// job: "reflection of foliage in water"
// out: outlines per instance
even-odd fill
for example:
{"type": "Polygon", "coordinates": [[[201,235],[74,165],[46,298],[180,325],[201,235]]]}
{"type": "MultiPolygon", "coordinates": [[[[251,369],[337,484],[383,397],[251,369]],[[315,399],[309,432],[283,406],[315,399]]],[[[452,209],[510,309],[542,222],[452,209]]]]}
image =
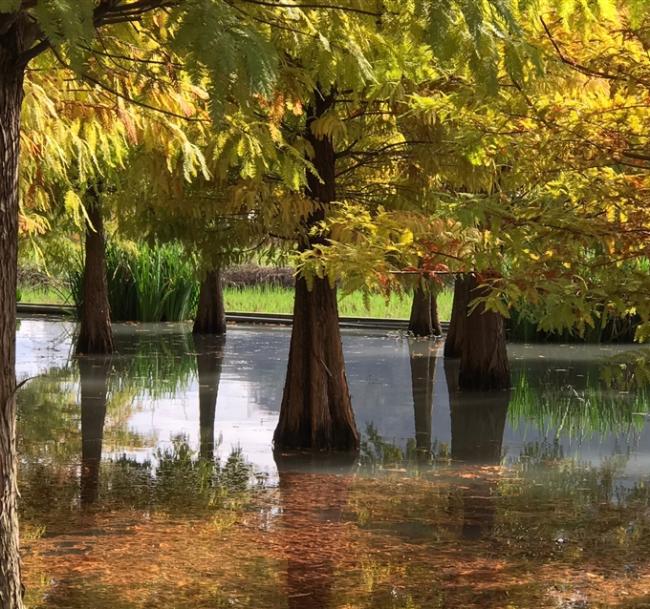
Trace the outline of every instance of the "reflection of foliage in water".
{"type": "Polygon", "coordinates": [[[522,369],[516,378],[508,412],[509,421],[516,428],[528,421],[533,421],[538,428],[546,433],[551,431],[558,435],[563,432],[572,437],[583,437],[588,434],[599,433],[629,433],[641,430],[646,422],[643,414],[650,413],[650,389],[639,389],[629,393],[623,393],[605,388],[593,376],[585,375],[580,386],[568,374],[566,379],[562,379],[551,369],[536,382],[532,382],[534,377],[522,369]]]}
{"type": "MultiPolygon", "coordinates": [[[[105,434],[108,450],[123,447],[137,448],[144,446],[145,440],[128,429],[128,421],[137,407],[136,397],[143,396],[153,400],[172,396],[189,384],[196,373],[196,360],[188,331],[177,328],[161,333],[140,332],[121,328],[116,333],[116,344],[120,352],[106,359],[109,366],[105,434]]],[[[80,452],[79,429],[80,418],[78,400],[79,372],[76,360],[71,359],[67,367],[55,369],[26,383],[18,393],[18,436],[22,453],[29,460],[47,459],[62,462],[78,461],[80,452]]]]}
{"type": "Polygon", "coordinates": [[[644,348],[636,350],[627,350],[610,357],[601,368],[600,372],[600,376],[605,386],[623,391],[629,391],[650,386],[650,349],[644,348]]]}
{"type": "Polygon", "coordinates": [[[445,443],[439,443],[434,439],[430,451],[418,451],[415,438],[409,438],[404,449],[394,442],[389,441],[384,438],[373,423],[368,423],[362,437],[360,449],[360,465],[370,468],[392,467],[396,466],[423,465],[430,463],[446,462],[450,459],[449,446],[445,443]]]}
{"type": "Polygon", "coordinates": [[[115,335],[115,341],[118,354],[113,359],[115,372],[111,376],[111,387],[113,391],[127,390],[139,394],[144,394],[152,399],[172,397],[180,390],[188,385],[196,373],[196,359],[190,333],[187,328],[180,326],[172,326],[171,330],[160,332],[129,330],[123,327],[115,335]]]}
{"type": "MultiPolygon", "coordinates": [[[[239,448],[233,449],[224,461],[218,458],[211,461],[198,458],[197,453],[191,450],[185,437],[179,436],[174,439],[171,447],[157,451],[155,461],[140,461],[124,456],[103,461],[101,467],[98,498],[94,506],[95,510],[135,509],[151,511],[183,511],[192,512],[236,507],[246,500],[249,491],[263,483],[264,477],[256,473],[239,448]]],[[[21,474],[25,491],[23,495],[23,512],[28,520],[34,519],[40,514],[47,514],[51,517],[76,509],[79,504],[79,473],[76,467],[33,462],[23,464],[21,474]]]]}
{"type": "Polygon", "coordinates": [[[52,369],[47,375],[30,380],[18,391],[17,398],[19,451],[23,455],[28,455],[30,460],[62,460],[69,459],[71,455],[79,455],[80,445],[78,433],[79,412],[75,385],[71,382],[69,368],[52,369]]]}

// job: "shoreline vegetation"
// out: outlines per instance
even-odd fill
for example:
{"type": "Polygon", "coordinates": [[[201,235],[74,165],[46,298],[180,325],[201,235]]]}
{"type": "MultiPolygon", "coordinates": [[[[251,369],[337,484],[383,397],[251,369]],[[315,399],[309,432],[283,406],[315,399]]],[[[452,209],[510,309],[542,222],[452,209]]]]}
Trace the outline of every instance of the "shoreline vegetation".
{"type": "MultiPolygon", "coordinates": [[[[247,313],[263,313],[292,314],[294,296],[292,270],[288,268],[257,267],[253,265],[246,265],[226,270],[224,274],[224,298],[226,310],[247,313]]],[[[339,313],[341,317],[370,317],[390,319],[409,319],[412,297],[409,292],[391,294],[388,299],[380,294],[370,294],[365,302],[362,292],[355,292],[345,295],[339,293],[339,313]]],[[[19,302],[26,304],[65,304],[74,305],[74,300],[65,282],[36,271],[22,271],[19,283],[19,302]]],[[[439,313],[442,320],[448,320],[451,314],[453,291],[445,289],[438,296],[439,313]]]]}

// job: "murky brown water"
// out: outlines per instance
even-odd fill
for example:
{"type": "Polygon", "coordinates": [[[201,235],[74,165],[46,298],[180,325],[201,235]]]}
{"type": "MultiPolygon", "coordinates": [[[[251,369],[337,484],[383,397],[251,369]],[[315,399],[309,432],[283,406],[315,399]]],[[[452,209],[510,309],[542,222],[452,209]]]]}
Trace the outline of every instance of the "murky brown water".
{"type": "Polygon", "coordinates": [[[47,608],[362,608],[502,607],[507,608],[650,607],[650,392],[635,385],[631,348],[575,346],[513,346],[513,390],[490,395],[458,393],[453,387],[454,365],[443,362],[434,343],[376,334],[346,333],[344,343],[355,413],[365,439],[360,459],[310,462],[272,456],[271,439],[282,391],[289,335],[286,329],[232,328],[226,341],[193,341],[185,325],[118,326],[116,335],[119,353],[111,358],[70,359],[71,323],[23,319],[18,334],[18,377],[42,374],[22,388],[19,400],[24,567],[29,606],[47,608]]]}

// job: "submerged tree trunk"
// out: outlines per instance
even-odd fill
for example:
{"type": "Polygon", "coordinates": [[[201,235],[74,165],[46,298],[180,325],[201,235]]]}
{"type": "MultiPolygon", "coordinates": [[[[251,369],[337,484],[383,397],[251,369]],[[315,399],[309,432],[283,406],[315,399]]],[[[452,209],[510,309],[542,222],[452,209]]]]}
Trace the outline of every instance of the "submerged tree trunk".
{"type": "MultiPolygon", "coordinates": [[[[485,309],[481,302],[466,319],[463,331],[464,335],[459,374],[459,386],[463,389],[490,390],[506,389],[510,387],[510,375],[503,318],[499,313],[485,309]]],[[[472,275],[469,279],[470,300],[484,295],[487,288],[477,288],[478,283],[476,277],[472,275]]]]}
{"type": "Polygon", "coordinates": [[[75,351],[80,354],[109,354],[113,352],[113,342],[111,326],[106,272],[105,243],[102,210],[100,199],[95,187],[88,190],[86,207],[88,215],[86,223],[85,258],[80,328],[75,351]]]}
{"type": "Polygon", "coordinates": [[[198,335],[222,335],[226,333],[226,320],[221,277],[219,269],[214,269],[208,272],[201,284],[197,313],[193,327],[193,334],[198,335]]]}
{"type": "Polygon", "coordinates": [[[411,310],[409,322],[408,331],[417,337],[422,337],[431,336],[433,332],[431,313],[431,294],[427,291],[423,290],[421,286],[417,286],[414,290],[411,310]]]}
{"type": "Polygon", "coordinates": [[[0,350],[1,354],[0,371],[0,609],[18,609],[22,607],[22,593],[20,575],[19,539],[17,504],[16,404],[15,353],[18,223],[18,168],[20,137],[20,114],[23,95],[24,66],[18,64],[22,34],[20,24],[12,24],[7,30],[0,32],[0,350]]]}
{"type": "Polygon", "coordinates": [[[107,385],[110,359],[106,358],[85,356],[78,359],[80,375],[82,455],[81,464],[81,505],[87,506],[93,504],[98,499],[99,479],[107,398],[107,385]]]}
{"type": "Polygon", "coordinates": [[[428,461],[431,456],[432,432],[432,414],[434,391],[434,382],[436,362],[436,347],[430,341],[410,341],[409,346],[412,392],[414,407],[415,435],[417,457],[419,461],[428,461]]]}
{"type": "Polygon", "coordinates": [[[452,311],[444,347],[444,356],[447,358],[457,358],[461,357],[464,334],[466,325],[468,304],[470,300],[469,295],[470,283],[467,275],[458,275],[455,280],[452,311]]]}
{"type": "MultiPolygon", "coordinates": [[[[310,291],[303,276],[296,279],[293,324],[287,373],[278,425],[274,434],[274,445],[277,450],[354,451],[359,450],[359,438],[352,409],[345,369],[339,325],[336,292],[326,279],[315,279],[310,291]]],[[[308,175],[307,194],[322,206],[306,220],[306,231],[324,218],[327,205],[335,199],[335,154],[332,140],[328,137],[317,137],[311,130],[312,123],[334,105],[334,95],[324,95],[319,91],[315,91],[313,107],[309,109],[305,136],[314,150],[312,162],[320,176],[308,175]]],[[[315,239],[302,244],[303,250],[324,239],[315,239]]]]}
{"type": "Polygon", "coordinates": [[[196,353],[199,388],[200,445],[199,454],[201,458],[207,461],[213,461],[215,445],[214,434],[217,398],[222,368],[225,339],[218,337],[194,335],[194,342],[196,353]]]}

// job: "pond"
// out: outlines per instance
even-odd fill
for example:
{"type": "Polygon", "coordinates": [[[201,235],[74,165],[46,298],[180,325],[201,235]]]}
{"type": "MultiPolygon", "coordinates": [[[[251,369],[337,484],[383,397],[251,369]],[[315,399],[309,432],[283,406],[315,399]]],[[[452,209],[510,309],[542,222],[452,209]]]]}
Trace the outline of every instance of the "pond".
{"type": "Polygon", "coordinates": [[[194,340],[185,324],[115,325],[116,354],[110,358],[71,358],[74,323],[23,318],[17,336],[18,379],[32,377],[18,395],[23,566],[29,606],[47,608],[325,608],[538,607],[650,607],[650,392],[634,383],[629,361],[638,356],[638,347],[567,345],[510,345],[513,389],[492,394],[460,393],[454,386],[456,362],[443,361],[439,344],[395,334],[349,331],[342,336],[356,420],[363,437],[360,458],[300,460],[272,455],[271,442],[282,394],[289,339],[287,328],[232,326],[226,339],[194,340]]]}

